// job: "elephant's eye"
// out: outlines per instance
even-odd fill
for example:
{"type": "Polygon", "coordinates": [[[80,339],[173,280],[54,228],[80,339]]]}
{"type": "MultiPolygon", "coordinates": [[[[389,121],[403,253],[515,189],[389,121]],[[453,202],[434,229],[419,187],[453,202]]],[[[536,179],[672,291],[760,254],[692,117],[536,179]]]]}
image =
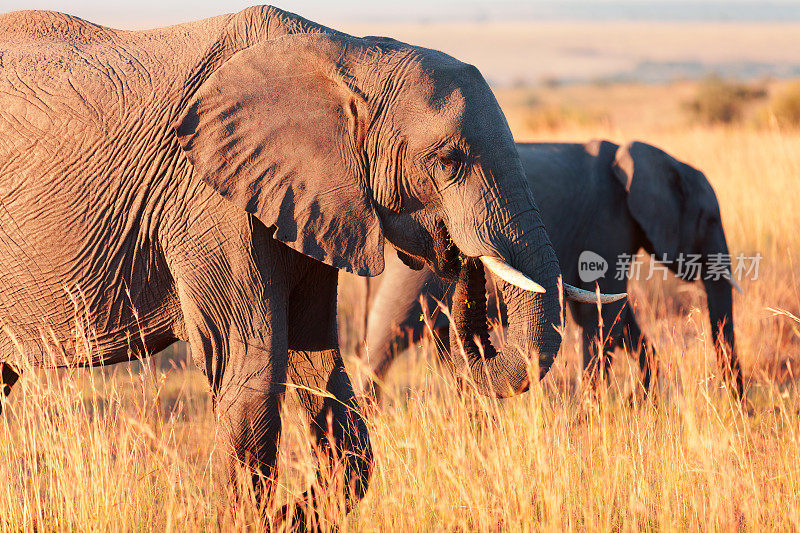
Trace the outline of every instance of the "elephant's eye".
{"type": "Polygon", "coordinates": [[[451,148],[439,154],[437,163],[448,177],[454,178],[459,176],[467,165],[467,156],[461,151],[455,148],[451,148]]]}
{"type": "Polygon", "coordinates": [[[449,157],[440,157],[440,163],[444,169],[453,171],[457,171],[460,167],[462,165],[462,161],[458,159],[449,157]]]}

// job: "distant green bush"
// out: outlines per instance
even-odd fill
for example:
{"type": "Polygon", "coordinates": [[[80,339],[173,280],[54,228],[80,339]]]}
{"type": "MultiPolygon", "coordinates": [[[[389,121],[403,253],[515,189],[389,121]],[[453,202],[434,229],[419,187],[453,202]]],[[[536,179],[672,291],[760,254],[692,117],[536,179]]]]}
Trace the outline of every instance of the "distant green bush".
{"type": "Polygon", "coordinates": [[[745,84],[727,81],[717,76],[710,76],[699,85],[695,97],[686,103],[686,106],[696,121],[706,124],[726,124],[740,121],[743,117],[746,106],[753,101],[766,97],[766,90],[762,88],[755,88],[745,84]]]}

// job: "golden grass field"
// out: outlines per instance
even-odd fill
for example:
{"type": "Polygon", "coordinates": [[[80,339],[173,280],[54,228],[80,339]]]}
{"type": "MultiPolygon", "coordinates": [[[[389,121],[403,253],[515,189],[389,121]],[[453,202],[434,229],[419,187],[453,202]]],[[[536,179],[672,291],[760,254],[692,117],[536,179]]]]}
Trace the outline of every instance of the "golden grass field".
{"type": "MultiPolygon", "coordinates": [[[[800,384],[800,295],[797,278],[800,261],[800,132],[770,125],[693,126],[679,108],[681,95],[692,92],[691,84],[669,86],[620,86],[543,89],[534,96],[519,89],[498,92],[517,140],[643,139],[704,170],[717,191],[732,253],[762,253],[759,280],[742,282],[745,294],[735,296],[736,337],[749,389],[748,404],[740,407],[720,384],[701,287],[672,281],[634,282],[631,293],[644,329],[652,336],[663,364],[659,396],[653,401],[629,407],[628,393],[636,376],[630,359],[618,352],[610,389],[593,405],[582,397],[577,333],[569,327],[557,363],[543,383],[521,397],[500,402],[457,392],[446,370],[439,367],[426,341],[399,359],[389,378],[387,403],[367,418],[376,461],[368,495],[340,525],[343,531],[481,531],[796,530],[800,528],[800,384]],[[547,124],[531,117],[530,98],[583,110],[547,124]]],[[[5,403],[0,428],[0,531],[211,531],[260,527],[251,503],[230,506],[227,492],[215,481],[224,449],[215,445],[214,414],[201,372],[181,360],[171,363],[167,356],[99,370],[28,371],[5,403]]],[[[279,504],[300,492],[314,478],[315,464],[307,431],[289,393],[285,408],[279,504]]],[[[342,279],[341,338],[351,375],[358,375],[361,367],[351,354],[361,332],[362,281],[349,277],[342,279]]]]}

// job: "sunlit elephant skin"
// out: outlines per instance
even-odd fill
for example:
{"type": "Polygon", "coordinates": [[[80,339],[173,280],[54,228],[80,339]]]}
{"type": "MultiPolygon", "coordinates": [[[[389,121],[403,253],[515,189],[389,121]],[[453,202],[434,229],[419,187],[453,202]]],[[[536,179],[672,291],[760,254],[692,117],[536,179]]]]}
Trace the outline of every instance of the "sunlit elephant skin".
{"type": "MultiPolygon", "coordinates": [[[[340,356],[336,328],[336,288],[339,269],[370,277],[383,271],[385,239],[415,266],[427,265],[441,276],[458,277],[461,266],[489,256],[539,284],[546,293],[523,291],[507,284],[500,289],[516,312],[509,326],[545,372],[560,347],[559,266],[528,185],[508,125],[490,89],[477,69],[441,53],[378,37],[354,38],[271,7],[254,7],[238,13],[167,28],[137,32],[114,30],[54,12],[17,12],[0,16],[0,352],[5,392],[24,366],[113,363],[158,352],[177,340],[186,340],[210,383],[222,436],[230,450],[228,468],[232,477],[237,465],[249,469],[258,497],[269,499],[274,482],[281,405],[287,380],[295,382],[322,450],[342,463],[349,506],[367,491],[372,456],[368,436],[340,356]],[[91,341],[91,351],[75,340],[83,332],[91,341]]],[[[471,352],[480,391],[503,397],[527,389],[529,361],[513,350],[485,361],[471,352]]],[[[486,326],[472,316],[458,335],[470,340],[486,326]]],[[[325,493],[318,487],[304,496],[300,506],[325,493]]],[[[476,275],[460,276],[474,293],[476,275]]]]}
{"type": "MultiPolygon", "coordinates": [[[[608,271],[597,282],[601,291],[617,293],[626,291],[627,278],[617,279],[617,258],[637,253],[641,249],[659,258],[666,258],[674,270],[678,254],[701,254],[705,260],[712,254],[729,254],[715,193],[702,172],[645,143],[635,142],[621,147],[606,141],[593,141],[586,144],[518,144],[518,150],[535,196],[542,207],[541,214],[559,260],[565,282],[592,290],[594,283],[583,283],[579,276],[579,255],[588,249],[607,261],[608,271]]],[[[388,260],[387,268],[379,280],[367,319],[366,354],[371,370],[378,379],[370,385],[376,395],[396,355],[421,338],[427,326],[420,319],[422,310],[419,298],[424,294],[427,308],[435,312],[438,301],[449,302],[453,283],[444,283],[427,271],[412,272],[397,260],[388,260]]],[[[657,369],[653,346],[638,325],[634,311],[625,300],[602,306],[602,331],[596,305],[571,305],[571,316],[582,329],[584,365],[593,379],[605,373],[613,352],[618,346],[638,356],[642,372],[641,380],[645,391],[650,387],[657,369]],[[601,365],[599,337],[604,339],[601,365]]],[[[742,393],[742,378],[734,340],[731,284],[724,279],[704,281],[713,341],[725,376],[738,395],[742,393]]],[[[448,344],[448,322],[443,313],[433,313],[434,320],[431,325],[440,347],[446,352],[448,344]]],[[[497,302],[490,297],[489,309],[497,319],[497,302]]],[[[490,279],[486,288],[491,296],[493,284],[490,279]]],[[[500,312],[504,321],[507,313],[501,304],[500,312]]]]}

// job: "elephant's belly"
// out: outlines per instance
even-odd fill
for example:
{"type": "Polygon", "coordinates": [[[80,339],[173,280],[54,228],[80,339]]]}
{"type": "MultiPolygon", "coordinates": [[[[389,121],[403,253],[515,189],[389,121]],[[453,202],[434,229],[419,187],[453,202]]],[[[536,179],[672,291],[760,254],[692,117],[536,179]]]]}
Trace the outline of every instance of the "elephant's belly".
{"type": "Polygon", "coordinates": [[[0,360],[12,362],[22,366],[29,364],[46,367],[109,364],[154,354],[163,349],[176,340],[175,328],[180,312],[177,300],[168,296],[156,303],[99,300],[79,291],[45,291],[28,300],[18,297],[13,300],[0,295],[0,360]],[[99,302],[102,306],[90,305],[89,301],[99,302]]]}
{"type": "Polygon", "coordinates": [[[180,311],[177,299],[167,297],[157,305],[139,305],[123,302],[110,302],[102,309],[89,309],[84,294],[71,292],[67,294],[47,293],[47,304],[32,300],[17,299],[13,302],[0,296],[0,361],[8,361],[23,366],[27,364],[47,367],[110,364],[155,354],[177,340],[175,331],[180,311]],[[40,311],[34,314],[25,309],[40,311]]]}
{"type": "Polygon", "coordinates": [[[132,245],[130,253],[82,258],[78,256],[72,261],[46,262],[45,250],[32,248],[14,253],[0,241],[0,360],[16,361],[21,364],[31,363],[38,366],[56,366],[118,362],[132,357],[155,353],[176,340],[174,334],[176,319],[180,318],[180,309],[169,271],[145,251],[132,245]]]}

